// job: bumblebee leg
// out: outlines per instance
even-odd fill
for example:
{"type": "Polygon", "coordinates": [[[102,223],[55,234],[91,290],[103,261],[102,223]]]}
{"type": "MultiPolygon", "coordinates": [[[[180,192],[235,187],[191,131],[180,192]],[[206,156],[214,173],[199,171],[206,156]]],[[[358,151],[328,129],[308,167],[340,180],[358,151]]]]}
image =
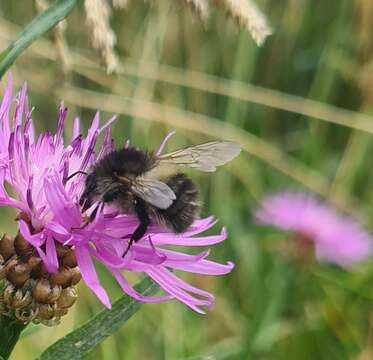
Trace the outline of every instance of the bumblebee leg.
{"type": "Polygon", "coordinates": [[[123,257],[127,254],[131,247],[133,243],[139,241],[143,236],[145,234],[150,223],[150,219],[146,208],[146,203],[142,200],[138,198],[135,199],[135,204],[134,209],[137,216],[140,222],[139,224],[131,236],[129,242],[125,251],[122,257],[123,257]]]}
{"type": "Polygon", "coordinates": [[[82,171],[78,170],[80,171],[77,171],[72,174],[66,178],[66,182],[73,178],[74,177],[79,174],[82,174],[86,176],[89,174],[86,172],[82,171]]]}

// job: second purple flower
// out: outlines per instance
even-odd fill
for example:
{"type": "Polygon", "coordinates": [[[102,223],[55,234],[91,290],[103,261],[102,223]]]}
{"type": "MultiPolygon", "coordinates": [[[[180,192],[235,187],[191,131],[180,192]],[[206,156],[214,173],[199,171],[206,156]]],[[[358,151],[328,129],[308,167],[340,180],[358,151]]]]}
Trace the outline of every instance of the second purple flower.
{"type": "Polygon", "coordinates": [[[335,209],[320,201],[310,194],[298,192],[290,192],[278,193],[267,197],[263,200],[255,215],[258,222],[297,234],[306,239],[314,245],[317,258],[322,261],[334,263],[347,268],[366,259],[372,255],[373,247],[373,240],[370,234],[361,227],[359,223],[349,217],[337,213],[335,209]]]}

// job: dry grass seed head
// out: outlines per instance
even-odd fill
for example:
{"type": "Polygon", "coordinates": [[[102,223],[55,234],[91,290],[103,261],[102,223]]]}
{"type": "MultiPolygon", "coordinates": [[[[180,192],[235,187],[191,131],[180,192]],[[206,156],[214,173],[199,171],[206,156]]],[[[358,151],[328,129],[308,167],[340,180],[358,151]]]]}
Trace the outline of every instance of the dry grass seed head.
{"type": "Polygon", "coordinates": [[[108,74],[113,72],[117,69],[118,61],[114,49],[116,42],[116,36],[110,25],[110,19],[111,11],[108,2],[105,0],[85,0],[86,22],[89,28],[93,47],[99,51],[102,58],[106,65],[108,74]]]}
{"type": "Polygon", "coordinates": [[[236,20],[239,25],[247,29],[259,47],[263,44],[267,36],[271,35],[273,32],[267,21],[265,15],[263,14],[252,0],[223,0],[229,15],[236,20]]]}

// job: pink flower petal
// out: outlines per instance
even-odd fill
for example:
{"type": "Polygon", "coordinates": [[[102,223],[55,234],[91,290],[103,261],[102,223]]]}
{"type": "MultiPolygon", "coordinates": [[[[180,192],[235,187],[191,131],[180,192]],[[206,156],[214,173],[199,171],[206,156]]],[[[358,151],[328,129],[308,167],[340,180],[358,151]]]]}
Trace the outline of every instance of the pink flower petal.
{"type": "Polygon", "coordinates": [[[41,233],[31,234],[29,227],[26,223],[25,221],[21,220],[19,222],[19,228],[20,232],[25,239],[32,245],[35,247],[39,247],[44,244],[45,240],[45,237],[43,233],[41,233]]]}
{"type": "Polygon", "coordinates": [[[92,260],[90,256],[88,247],[86,246],[75,247],[75,253],[80,271],[84,280],[87,285],[96,295],[99,299],[107,308],[111,309],[111,304],[108,296],[106,292],[100,283],[95,269],[92,260]]]}
{"type": "Polygon", "coordinates": [[[155,296],[145,296],[137,292],[128,282],[118,269],[113,269],[112,267],[111,271],[114,276],[118,282],[124,292],[135,299],[142,302],[149,303],[156,303],[173,299],[173,295],[155,296]]]}

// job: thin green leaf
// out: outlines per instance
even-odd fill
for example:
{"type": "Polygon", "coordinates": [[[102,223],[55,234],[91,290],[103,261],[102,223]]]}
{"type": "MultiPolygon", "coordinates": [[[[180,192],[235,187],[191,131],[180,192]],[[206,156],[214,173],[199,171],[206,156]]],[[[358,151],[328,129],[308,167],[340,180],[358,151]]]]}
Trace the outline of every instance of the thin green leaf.
{"type": "MultiPolygon", "coordinates": [[[[38,360],[62,360],[81,359],[94,348],[118,329],[133,315],[140,309],[141,304],[132,298],[125,296],[115,302],[111,310],[104,310],[84,325],[59,340],[48,348],[41,356],[38,360]]],[[[149,295],[153,294],[158,290],[158,286],[149,279],[145,279],[139,284],[135,286],[136,290],[144,295],[149,295]]]]}
{"type": "Polygon", "coordinates": [[[53,27],[67,16],[77,4],[78,0],[58,0],[45,11],[33,19],[23,30],[15,41],[10,44],[8,48],[3,51],[0,55],[0,80],[19,55],[39,37],[53,27]]]}

